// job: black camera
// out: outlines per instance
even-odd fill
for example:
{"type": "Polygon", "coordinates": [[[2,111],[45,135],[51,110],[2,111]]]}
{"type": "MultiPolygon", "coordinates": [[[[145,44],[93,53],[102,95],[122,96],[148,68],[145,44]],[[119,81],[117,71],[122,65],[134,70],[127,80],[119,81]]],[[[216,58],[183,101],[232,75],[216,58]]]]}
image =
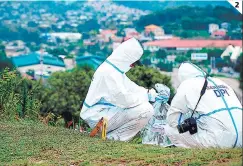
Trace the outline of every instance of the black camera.
{"type": "Polygon", "coordinates": [[[189,118],[185,120],[184,121],[183,123],[177,126],[177,128],[179,132],[180,133],[184,133],[188,131],[189,131],[191,135],[197,133],[197,126],[196,119],[195,119],[191,117],[192,118],[189,118]]]}

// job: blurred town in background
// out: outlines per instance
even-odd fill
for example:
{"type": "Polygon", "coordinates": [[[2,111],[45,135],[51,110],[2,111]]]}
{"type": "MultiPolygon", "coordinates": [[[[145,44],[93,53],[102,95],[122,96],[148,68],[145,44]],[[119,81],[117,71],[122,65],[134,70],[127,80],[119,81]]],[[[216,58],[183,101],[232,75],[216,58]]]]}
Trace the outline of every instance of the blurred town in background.
{"type": "Polygon", "coordinates": [[[108,1],[104,2],[100,1],[83,1],[69,2],[65,1],[21,2],[7,2],[0,2],[0,70],[6,67],[13,68],[17,68],[23,76],[33,79],[48,78],[53,72],[70,70],[76,66],[89,66],[95,70],[112,52],[122,42],[132,37],[137,38],[142,44],[144,48],[144,54],[141,60],[144,65],[153,67],[166,74],[172,77],[173,86],[177,88],[176,74],[178,66],[182,61],[191,61],[205,69],[206,71],[215,76],[219,76],[234,88],[238,96],[242,97],[239,80],[242,63],[242,15],[225,1],[206,2],[178,2],[174,1],[162,2],[158,1],[134,2],[123,1],[116,2],[108,1]]]}

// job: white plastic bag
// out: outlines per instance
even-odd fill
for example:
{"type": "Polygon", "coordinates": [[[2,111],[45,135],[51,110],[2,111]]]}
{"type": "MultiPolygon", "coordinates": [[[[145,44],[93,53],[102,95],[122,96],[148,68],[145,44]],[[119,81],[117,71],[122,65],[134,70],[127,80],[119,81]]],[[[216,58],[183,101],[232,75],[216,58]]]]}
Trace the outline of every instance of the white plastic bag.
{"type": "Polygon", "coordinates": [[[164,126],[166,123],[166,115],[169,108],[169,106],[167,103],[168,100],[170,96],[170,89],[166,86],[162,84],[157,84],[156,83],[155,88],[158,93],[158,97],[157,97],[155,102],[153,105],[155,112],[154,116],[150,119],[148,123],[141,132],[142,136],[142,143],[145,144],[150,144],[164,146],[162,147],[170,146],[172,145],[170,141],[166,135],[165,136],[164,126]]]}

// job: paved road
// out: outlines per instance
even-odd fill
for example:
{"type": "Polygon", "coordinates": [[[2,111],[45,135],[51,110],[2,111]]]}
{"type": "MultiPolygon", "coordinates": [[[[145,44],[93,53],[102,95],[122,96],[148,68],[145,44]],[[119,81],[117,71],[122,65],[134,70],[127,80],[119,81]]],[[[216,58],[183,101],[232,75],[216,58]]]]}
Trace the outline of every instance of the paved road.
{"type": "Polygon", "coordinates": [[[235,79],[229,78],[220,77],[219,79],[223,80],[223,81],[233,88],[238,97],[241,101],[241,103],[243,103],[242,92],[239,86],[240,86],[240,82],[239,81],[235,79]]]}
{"type": "MultiPolygon", "coordinates": [[[[240,83],[237,79],[229,78],[220,77],[219,79],[220,79],[226,83],[233,88],[239,99],[240,99],[241,103],[243,103],[242,92],[240,88],[239,89],[240,83]]],[[[163,72],[163,71],[161,72],[167,75],[171,76],[172,82],[172,84],[175,89],[176,90],[179,85],[178,81],[177,76],[178,69],[176,67],[175,69],[174,67],[173,72],[163,72]]]]}

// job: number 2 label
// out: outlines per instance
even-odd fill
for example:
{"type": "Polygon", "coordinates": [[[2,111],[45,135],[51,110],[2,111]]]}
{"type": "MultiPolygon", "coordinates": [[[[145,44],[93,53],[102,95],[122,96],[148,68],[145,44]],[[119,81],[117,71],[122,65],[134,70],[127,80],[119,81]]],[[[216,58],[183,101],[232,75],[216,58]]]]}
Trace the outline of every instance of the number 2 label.
{"type": "Polygon", "coordinates": [[[242,0],[227,0],[229,3],[231,5],[238,11],[242,14],[242,0]]]}
{"type": "Polygon", "coordinates": [[[235,2],[235,8],[239,8],[239,2],[235,2]]]}

